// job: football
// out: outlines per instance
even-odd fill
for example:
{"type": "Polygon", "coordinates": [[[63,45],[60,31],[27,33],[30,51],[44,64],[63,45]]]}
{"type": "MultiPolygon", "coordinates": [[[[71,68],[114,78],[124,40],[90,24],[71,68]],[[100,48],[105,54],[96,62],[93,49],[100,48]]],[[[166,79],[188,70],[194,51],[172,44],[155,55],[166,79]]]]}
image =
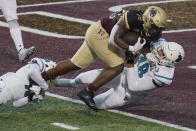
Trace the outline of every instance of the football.
{"type": "Polygon", "coordinates": [[[137,41],[139,36],[138,33],[134,32],[127,32],[123,35],[122,39],[126,41],[129,45],[134,45],[137,41]]]}

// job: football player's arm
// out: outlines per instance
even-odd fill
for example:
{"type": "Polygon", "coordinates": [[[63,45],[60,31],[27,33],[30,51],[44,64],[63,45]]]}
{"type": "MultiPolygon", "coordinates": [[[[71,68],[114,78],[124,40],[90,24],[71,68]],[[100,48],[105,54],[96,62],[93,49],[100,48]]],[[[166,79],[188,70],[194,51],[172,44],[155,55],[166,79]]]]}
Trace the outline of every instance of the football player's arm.
{"type": "Polygon", "coordinates": [[[127,31],[125,23],[122,19],[123,18],[119,19],[118,23],[117,24],[118,27],[114,36],[114,42],[121,48],[127,50],[129,49],[129,43],[128,43],[124,40],[122,38],[123,36],[126,32],[127,31]]]}
{"type": "Polygon", "coordinates": [[[145,57],[147,53],[150,53],[150,44],[145,44],[141,50],[140,51],[145,57]]]}
{"type": "Polygon", "coordinates": [[[29,77],[37,84],[42,88],[45,90],[49,89],[48,88],[48,85],[44,79],[42,78],[40,68],[37,64],[33,64],[29,73],[29,77]]]}

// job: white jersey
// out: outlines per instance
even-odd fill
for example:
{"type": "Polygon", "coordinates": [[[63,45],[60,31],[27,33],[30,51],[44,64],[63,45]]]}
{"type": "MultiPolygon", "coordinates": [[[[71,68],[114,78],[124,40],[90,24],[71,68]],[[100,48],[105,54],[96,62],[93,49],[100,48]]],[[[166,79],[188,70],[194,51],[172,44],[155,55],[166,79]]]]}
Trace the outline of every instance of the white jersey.
{"type": "Polygon", "coordinates": [[[16,0],[0,0],[0,7],[6,20],[9,21],[18,19],[17,14],[16,10],[17,12],[17,5],[16,0]]]}
{"type": "Polygon", "coordinates": [[[0,104],[6,103],[10,100],[17,100],[28,96],[30,92],[29,87],[30,89],[31,82],[30,84],[30,79],[31,79],[37,84],[41,87],[45,89],[45,90],[48,89],[48,85],[47,84],[41,76],[41,70],[39,65],[37,64],[27,64],[14,73],[12,72],[7,73],[4,75],[0,77],[0,104]]]}

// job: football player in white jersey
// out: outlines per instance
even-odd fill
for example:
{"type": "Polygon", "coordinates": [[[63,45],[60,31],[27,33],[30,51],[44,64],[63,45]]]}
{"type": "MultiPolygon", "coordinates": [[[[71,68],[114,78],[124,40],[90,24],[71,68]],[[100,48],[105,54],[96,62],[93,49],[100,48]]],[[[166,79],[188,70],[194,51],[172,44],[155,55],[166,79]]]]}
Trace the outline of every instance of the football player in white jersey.
{"type": "Polygon", "coordinates": [[[43,99],[44,92],[48,89],[48,85],[45,80],[41,77],[41,72],[46,71],[56,66],[56,63],[50,60],[46,59],[37,58],[33,58],[28,64],[22,67],[14,73],[15,72],[9,72],[0,77],[0,105],[2,104],[6,104],[8,101],[13,100],[14,100],[13,106],[18,107],[22,106],[26,104],[30,101],[35,100],[39,100],[43,99]]]}
{"type": "MultiPolygon", "coordinates": [[[[134,66],[134,54],[127,54],[126,58],[127,60],[127,68],[124,69],[122,73],[103,86],[110,89],[107,91],[94,97],[94,101],[96,105],[97,109],[106,109],[113,108],[126,105],[132,103],[134,103],[141,99],[148,94],[151,90],[157,89],[166,85],[170,85],[172,82],[174,76],[175,64],[183,60],[184,56],[184,50],[181,45],[174,42],[167,42],[163,39],[159,39],[159,41],[151,44],[151,49],[153,49],[151,53],[146,53],[146,57],[142,54],[140,55],[138,61],[134,66]]],[[[64,78],[53,80],[54,85],[62,87],[77,87],[81,85],[90,83],[98,76],[102,69],[96,69],[79,74],[75,79],[62,79],[64,78]]]]}
{"type": "Polygon", "coordinates": [[[19,26],[17,14],[17,5],[16,0],[0,0],[0,7],[5,18],[9,25],[10,33],[11,36],[13,40],[15,45],[18,52],[18,57],[21,62],[23,61],[33,54],[35,50],[35,47],[33,46],[29,48],[24,48],[23,40],[22,37],[21,30],[19,26]]]}

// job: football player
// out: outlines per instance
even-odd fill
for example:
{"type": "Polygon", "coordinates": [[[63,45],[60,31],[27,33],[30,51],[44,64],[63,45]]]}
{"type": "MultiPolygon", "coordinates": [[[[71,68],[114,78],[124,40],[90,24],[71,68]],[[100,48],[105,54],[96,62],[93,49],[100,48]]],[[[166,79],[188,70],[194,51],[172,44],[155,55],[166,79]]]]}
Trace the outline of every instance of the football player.
{"type": "Polygon", "coordinates": [[[43,99],[44,91],[48,89],[48,85],[45,80],[41,77],[41,72],[45,71],[56,66],[56,63],[50,60],[46,59],[37,58],[33,58],[29,63],[18,70],[14,73],[12,72],[7,73],[0,77],[0,105],[3,104],[4,104],[11,100],[14,100],[13,106],[18,107],[22,106],[26,104],[30,101],[37,100],[41,100],[43,99]]]}
{"type": "Polygon", "coordinates": [[[35,49],[35,47],[33,46],[29,48],[24,48],[22,36],[20,27],[19,26],[17,14],[17,5],[16,0],[0,0],[0,7],[5,18],[9,25],[10,33],[11,36],[14,42],[16,48],[18,52],[18,57],[21,62],[22,62],[34,53],[35,49]]]}
{"type": "MultiPolygon", "coordinates": [[[[124,59],[120,56],[119,49],[111,44],[108,44],[110,35],[114,25],[117,25],[117,28],[114,34],[114,40],[117,45],[122,49],[131,51],[136,50],[130,44],[123,40],[123,36],[126,32],[130,31],[134,31],[139,33],[141,37],[144,37],[148,42],[152,41],[156,41],[161,35],[161,33],[164,28],[167,21],[166,14],[164,10],[155,6],[149,7],[144,13],[140,12],[142,11],[130,10],[124,13],[123,12],[115,14],[114,17],[108,17],[101,20],[91,25],[88,29],[86,33],[84,42],[80,48],[73,57],[69,60],[60,62],[56,67],[46,72],[42,73],[43,79],[48,80],[57,76],[62,75],[72,70],[82,69],[86,67],[93,62],[98,58],[105,62],[108,66],[102,70],[100,74],[85,88],[78,93],[78,97],[83,101],[91,108],[97,108],[93,99],[95,93],[101,86],[105,84],[116,76],[123,71],[124,65],[124,59]]],[[[145,41],[140,41],[142,46],[147,42],[145,41]]]]}
{"type": "MultiPolygon", "coordinates": [[[[145,56],[141,54],[136,64],[134,66],[134,58],[133,54],[126,54],[127,66],[121,73],[112,80],[103,86],[103,87],[107,88],[111,88],[105,92],[94,97],[93,99],[96,105],[97,109],[108,109],[126,105],[131,103],[135,103],[143,98],[151,91],[167,85],[171,84],[174,76],[175,64],[181,62],[184,57],[184,50],[182,46],[174,42],[167,42],[161,39],[158,43],[154,44],[152,53],[148,53],[145,58],[145,56]]],[[[85,72],[80,74],[74,79],[66,79],[60,78],[52,81],[56,86],[67,87],[77,87],[84,84],[88,84],[95,80],[97,76],[101,73],[102,69],[94,70],[85,72]]]]}

